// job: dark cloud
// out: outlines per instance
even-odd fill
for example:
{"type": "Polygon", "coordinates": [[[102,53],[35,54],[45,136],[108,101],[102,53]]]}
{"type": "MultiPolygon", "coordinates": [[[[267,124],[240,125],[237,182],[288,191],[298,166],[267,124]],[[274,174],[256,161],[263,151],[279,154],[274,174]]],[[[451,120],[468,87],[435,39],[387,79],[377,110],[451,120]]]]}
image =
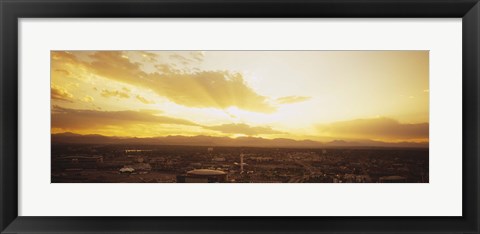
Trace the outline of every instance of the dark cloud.
{"type": "Polygon", "coordinates": [[[327,134],[338,137],[364,138],[373,139],[403,140],[414,139],[428,139],[429,135],[429,123],[421,123],[411,124],[401,123],[394,119],[382,117],[384,118],[360,119],[346,121],[336,122],[329,124],[317,125],[317,130],[322,134],[327,134]]]}
{"type": "Polygon", "coordinates": [[[158,112],[154,111],[100,111],[96,110],[74,109],[65,108],[58,106],[53,106],[51,114],[51,118],[52,128],[57,128],[73,130],[77,129],[91,129],[109,126],[122,126],[136,124],[174,124],[179,125],[200,126],[195,123],[187,120],[158,115],[158,112]]]}
{"type": "Polygon", "coordinates": [[[121,127],[133,126],[136,124],[145,124],[149,125],[156,124],[168,124],[183,125],[195,127],[200,127],[204,129],[216,131],[227,134],[244,134],[249,136],[267,134],[282,134],[283,132],[278,131],[266,126],[250,126],[246,124],[227,124],[212,126],[206,126],[198,124],[188,120],[182,119],[159,115],[159,111],[146,110],[136,111],[104,111],[98,110],[76,109],[65,108],[57,105],[53,105],[51,113],[51,120],[52,128],[57,128],[67,130],[79,130],[100,129],[110,127],[108,126],[121,127]]]}

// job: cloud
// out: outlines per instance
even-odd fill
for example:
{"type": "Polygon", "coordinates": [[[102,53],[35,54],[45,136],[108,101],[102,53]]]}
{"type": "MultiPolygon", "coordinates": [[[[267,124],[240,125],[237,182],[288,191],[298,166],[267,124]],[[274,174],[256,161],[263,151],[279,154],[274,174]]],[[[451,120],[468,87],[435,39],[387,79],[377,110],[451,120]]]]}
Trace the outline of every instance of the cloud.
{"type": "Polygon", "coordinates": [[[70,74],[71,73],[66,70],[62,69],[56,69],[52,72],[58,73],[65,76],[69,76],[70,74]]]}
{"type": "Polygon", "coordinates": [[[202,128],[206,130],[211,130],[227,134],[242,134],[251,136],[255,135],[270,134],[281,134],[285,133],[273,129],[267,126],[250,126],[246,124],[227,124],[211,126],[201,125],[188,120],[160,115],[161,111],[151,110],[147,110],[133,111],[129,110],[121,111],[108,111],[81,109],[72,109],[54,105],[51,111],[51,125],[52,129],[61,129],[67,131],[93,131],[99,131],[111,128],[130,129],[137,129],[139,125],[148,126],[155,129],[160,125],[177,125],[184,126],[189,128],[196,127],[202,128]]]}
{"type": "MultiPolygon", "coordinates": [[[[67,63],[77,63],[77,60],[75,56],[72,52],[66,51],[51,51],[51,59],[54,61],[59,61],[67,63]]],[[[61,70],[63,69],[54,69],[54,71],[61,70]]]]}
{"type": "Polygon", "coordinates": [[[136,99],[145,104],[153,104],[156,103],[139,95],[136,95],[136,99]]]}
{"type": "Polygon", "coordinates": [[[94,99],[94,98],[88,95],[87,95],[81,99],[83,101],[87,103],[93,103],[94,99]]]}
{"type": "Polygon", "coordinates": [[[126,98],[130,98],[130,96],[127,92],[116,90],[111,90],[103,89],[101,92],[101,94],[102,96],[107,98],[112,97],[126,98]]]}
{"type": "Polygon", "coordinates": [[[154,53],[143,51],[141,52],[140,53],[140,54],[144,60],[144,61],[149,62],[157,62],[158,55],[154,53]]]}
{"type": "Polygon", "coordinates": [[[143,110],[139,111],[104,111],[80,109],[70,109],[54,105],[51,112],[52,128],[56,128],[72,130],[85,129],[92,129],[101,128],[109,126],[122,126],[138,124],[171,124],[195,126],[200,126],[197,124],[187,120],[158,115],[156,115],[160,112],[143,110]]]}
{"type": "Polygon", "coordinates": [[[205,129],[213,130],[223,132],[221,133],[234,134],[256,135],[265,134],[280,134],[284,133],[273,129],[269,127],[253,127],[246,124],[222,124],[224,125],[210,126],[204,126],[205,129]]]}
{"type": "Polygon", "coordinates": [[[429,123],[421,123],[411,124],[401,123],[391,118],[381,117],[382,118],[360,119],[347,121],[333,122],[335,123],[317,125],[316,127],[318,132],[322,134],[327,134],[332,136],[341,138],[342,137],[354,138],[373,139],[396,140],[421,139],[428,139],[429,135],[429,123]]]}
{"type": "Polygon", "coordinates": [[[191,54],[189,55],[191,55],[193,59],[197,60],[199,62],[203,61],[205,54],[205,52],[201,51],[193,51],[189,53],[191,54]]]}
{"type": "Polygon", "coordinates": [[[311,99],[311,97],[303,96],[284,96],[286,97],[281,97],[276,99],[276,102],[280,104],[290,104],[307,101],[307,100],[311,99]]]}
{"type": "Polygon", "coordinates": [[[74,96],[65,89],[56,85],[52,83],[51,88],[51,97],[53,100],[57,100],[69,102],[73,102],[73,100],[74,96]]]}
{"type": "Polygon", "coordinates": [[[57,51],[51,51],[51,81],[57,81],[69,79],[73,79],[85,81],[91,78],[91,74],[89,72],[90,69],[87,66],[88,64],[79,60],[75,54],[84,54],[87,52],[79,52],[57,51]]]}
{"type": "Polygon", "coordinates": [[[186,52],[174,53],[170,55],[169,56],[170,59],[183,65],[193,65],[191,64],[202,62],[204,59],[204,52],[200,51],[189,51],[191,52],[186,52]]]}
{"type": "Polygon", "coordinates": [[[224,71],[203,71],[198,73],[185,74],[171,73],[156,79],[152,79],[152,90],[161,95],[165,96],[170,100],[178,104],[190,107],[212,107],[220,109],[226,109],[234,106],[240,109],[256,112],[271,113],[277,110],[267,102],[267,98],[258,94],[246,84],[241,74],[234,74],[224,71]]]}
{"type": "MultiPolygon", "coordinates": [[[[81,69],[86,70],[91,74],[95,74],[110,79],[143,88],[152,90],[157,94],[164,97],[177,104],[189,107],[226,109],[230,107],[236,107],[244,110],[263,113],[272,113],[276,111],[276,108],[268,102],[268,98],[257,93],[247,84],[240,73],[225,71],[187,71],[175,69],[171,65],[161,64],[156,64],[157,72],[147,73],[141,69],[141,64],[130,60],[119,51],[102,51],[91,54],[89,62],[77,61],[78,65],[81,69]]],[[[51,59],[60,59],[64,55],[69,62],[75,61],[75,57],[72,57],[70,53],[57,53],[51,59]]],[[[178,55],[175,59],[180,59],[185,56],[178,55]]]]}
{"type": "Polygon", "coordinates": [[[184,56],[177,54],[173,54],[169,56],[172,59],[177,60],[183,64],[185,65],[191,62],[192,62],[192,60],[184,56]]]}
{"type": "Polygon", "coordinates": [[[167,74],[173,72],[174,72],[174,68],[170,65],[166,64],[156,64],[155,67],[159,73],[163,74],[167,74]]]}

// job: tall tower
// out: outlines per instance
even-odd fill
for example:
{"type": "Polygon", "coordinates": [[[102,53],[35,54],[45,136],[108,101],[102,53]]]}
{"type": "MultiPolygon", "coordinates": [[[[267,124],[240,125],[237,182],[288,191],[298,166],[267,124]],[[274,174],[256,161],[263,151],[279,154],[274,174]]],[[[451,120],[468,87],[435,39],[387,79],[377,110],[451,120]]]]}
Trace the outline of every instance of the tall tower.
{"type": "Polygon", "coordinates": [[[240,162],[241,172],[242,174],[244,169],[243,168],[244,162],[243,164],[244,154],[240,154],[240,162]]]}

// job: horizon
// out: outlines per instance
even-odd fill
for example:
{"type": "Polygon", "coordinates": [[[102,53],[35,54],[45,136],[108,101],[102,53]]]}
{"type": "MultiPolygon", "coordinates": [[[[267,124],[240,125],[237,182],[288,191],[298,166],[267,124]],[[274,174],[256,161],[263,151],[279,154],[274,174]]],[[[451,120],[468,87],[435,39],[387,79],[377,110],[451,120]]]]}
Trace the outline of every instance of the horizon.
{"type": "MultiPolygon", "coordinates": [[[[162,145],[203,146],[228,147],[245,147],[268,148],[329,148],[335,147],[340,148],[344,147],[349,148],[355,147],[362,148],[376,148],[423,149],[428,149],[429,143],[427,142],[410,142],[406,141],[402,142],[385,142],[369,140],[363,140],[357,141],[353,140],[349,141],[337,139],[334,139],[330,141],[316,141],[307,139],[299,140],[284,138],[275,138],[271,139],[267,138],[248,136],[231,137],[227,136],[217,136],[197,135],[193,136],[177,135],[173,135],[150,137],[137,137],[115,136],[109,136],[98,134],[79,134],[71,132],[64,132],[60,133],[52,133],[51,136],[64,136],[87,137],[91,136],[108,138],[112,138],[120,140],[154,140],[174,138],[201,138],[218,139],[241,140],[245,139],[266,140],[271,144],[258,145],[259,142],[250,142],[246,144],[231,145],[232,142],[210,142],[210,144],[199,142],[194,143],[190,142],[189,143],[181,142],[137,142],[137,144],[162,145]],[[280,145],[272,145],[274,142],[280,140],[287,140],[294,144],[283,147],[280,145]],[[311,145],[301,145],[307,142],[311,145]]],[[[74,142],[77,143],[90,143],[89,142],[82,142],[74,142]]],[[[63,144],[67,142],[59,142],[63,144]]],[[[104,144],[99,142],[98,144],[104,144]]]]}
{"type": "MultiPolygon", "coordinates": [[[[69,134],[81,136],[102,136],[106,137],[127,138],[134,138],[145,139],[152,138],[175,137],[201,137],[224,138],[234,139],[245,138],[266,139],[270,140],[281,139],[285,139],[295,141],[309,141],[318,142],[322,143],[322,141],[319,141],[307,139],[294,139],[281,137],[277,138],[266,138],[259,136],[220,136],[198,135],[180,135],[182,134],[175,135],[153,136],[138,137],[134,136],[125,136],[107,135],[92,133],[94,134],[83,134],[72,132],[60,132],[58,133],[51,133],[51,135],[58,135],[69,134]]],[[[346,140],[342,139],[333,139],[330,141],[357,141],[355,140],[362,141],[373,141],[375,140],[367,139],[350,139],[346,140]]],[[[404,141],[401,141],[397,142],[384,142],[385,143],[404,143],[402,142],[411,143],[429,143],[427,142],[422,142],[404,141]]],[[[383,142],[383,141],[377,141],[379,142],[383,142]]]]}

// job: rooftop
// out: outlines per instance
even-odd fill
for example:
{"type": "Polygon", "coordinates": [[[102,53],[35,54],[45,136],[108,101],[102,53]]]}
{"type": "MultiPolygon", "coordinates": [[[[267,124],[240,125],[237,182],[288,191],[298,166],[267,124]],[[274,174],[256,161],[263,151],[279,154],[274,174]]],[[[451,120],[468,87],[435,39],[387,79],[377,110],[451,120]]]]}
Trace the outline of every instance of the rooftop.
{"type": "Polygon", "coordinates": [[[205,169],[196,169],[187,172],[188,175],[225,175],[226,173],[222,171],[217,170],[205,169]]]}

